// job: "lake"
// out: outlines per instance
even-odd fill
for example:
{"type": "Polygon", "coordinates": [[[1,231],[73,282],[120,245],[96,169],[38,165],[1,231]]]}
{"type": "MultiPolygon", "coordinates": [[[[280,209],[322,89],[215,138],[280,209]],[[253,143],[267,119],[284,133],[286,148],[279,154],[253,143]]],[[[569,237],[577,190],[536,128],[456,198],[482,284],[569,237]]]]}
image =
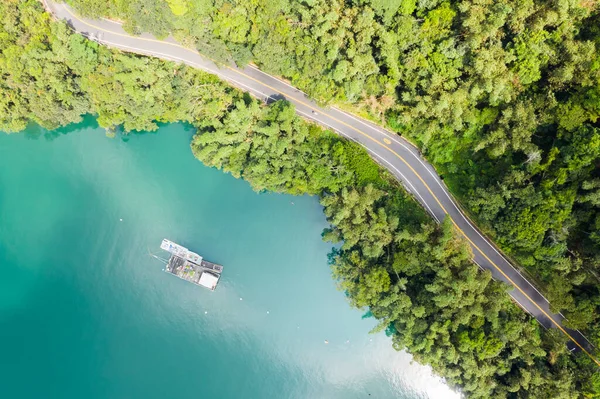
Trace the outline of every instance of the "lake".
{"type": "Polygon", "coordinates": [[[193,157],[188,145],[194,130],[182,124],[163,125],[156,133],[135,134],[109,139],[90,117],[79,123],[50,133],[35,125],[20,134],[0,135],[0,398],[114,398],[437,398],[458,397],[425,367],[412,363],[409,354],[394,351],[386,334],[368,334],[376,322],[351,309],[332,279],[326,257],[332,245],[321,241],[320,234],[326,223],[318,198],[253,192],[247,183],[205,166],[193,157]],[[225,267],[216,292],[198,287],[163,272],[164,265],[149,254],[160,254],[159,243],[166,237],[225,267]]]}

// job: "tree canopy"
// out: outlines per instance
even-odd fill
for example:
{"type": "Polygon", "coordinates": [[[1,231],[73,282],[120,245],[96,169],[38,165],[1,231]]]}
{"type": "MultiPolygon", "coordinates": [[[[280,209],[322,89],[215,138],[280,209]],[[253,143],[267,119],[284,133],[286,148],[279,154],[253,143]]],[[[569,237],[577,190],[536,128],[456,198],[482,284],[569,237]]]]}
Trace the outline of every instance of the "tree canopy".
{"type": "Polygon", "coordinates": [[[414,140],[445,178],[448,185],[486,233],[490,234],[505,252],[525,268],[558,310],[564,313],[573,328],[584,329],[600,346],[600,285],[600,214],[599,210],[600,182],[600,125],[600,7],[597,1],[565,0],[349,0],[273,1],[223,0],[203,1],[119,0],[67,0],[79,10],[94,16],[107,15],[125,20],[132,31],[150,31],[160,36],[169,33],[226,63],[229,59],[241,64],[253,61],[266,71],[287,78],[318,101],[343,104],[386,124],[414,140]]]}

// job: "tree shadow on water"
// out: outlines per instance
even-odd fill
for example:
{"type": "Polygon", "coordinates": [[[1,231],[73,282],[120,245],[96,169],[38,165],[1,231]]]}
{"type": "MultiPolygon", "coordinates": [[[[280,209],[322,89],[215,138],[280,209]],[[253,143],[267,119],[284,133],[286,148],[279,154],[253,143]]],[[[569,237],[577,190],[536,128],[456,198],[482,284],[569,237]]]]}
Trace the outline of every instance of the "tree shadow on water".
{"type": "Polygon", "coordinates": [[[51,130],[49,130],[33,122],[28,125],[23,135],[28,139],[35,140],[42,138],[48,141],[52,141],[67,134],[78,132],[82,130],[86,130],[90,128],[99,128],[96,119],[91,115],[86,115],[82,117],[80,122],[74,123],[51,130]]]}

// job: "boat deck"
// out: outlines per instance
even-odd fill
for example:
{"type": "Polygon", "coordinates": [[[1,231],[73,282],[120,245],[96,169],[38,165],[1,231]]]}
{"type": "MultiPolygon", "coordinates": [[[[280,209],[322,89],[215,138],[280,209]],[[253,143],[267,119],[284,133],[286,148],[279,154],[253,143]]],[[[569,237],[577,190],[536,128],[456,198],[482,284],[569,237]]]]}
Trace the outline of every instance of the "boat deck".
{"type": "Polygon", "coordinates": [[[223,266],[212,262],[207,261],[203,259],[202,260],[200,266],[206,269],[217,272],[217,273],[221,273],[223,269],[223,266]]]}
{"type": "Polygon", "coordinates": [[[188,249],[165,239],[161,244],[161,248],[171,253],[171,256],[167,263],[165,271],[191,283],[202,286],[209,289],[214,290],[219,281],[223,266],[215,263],[204,260],[201,256],[188,250],[188,249]]]}

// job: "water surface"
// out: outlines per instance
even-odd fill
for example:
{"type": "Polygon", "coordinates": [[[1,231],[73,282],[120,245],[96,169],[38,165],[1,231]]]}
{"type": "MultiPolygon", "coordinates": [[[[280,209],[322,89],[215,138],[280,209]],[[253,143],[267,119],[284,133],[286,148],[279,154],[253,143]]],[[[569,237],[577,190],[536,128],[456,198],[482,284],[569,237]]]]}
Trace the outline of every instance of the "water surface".
{"type": "Polygon", "coordinates": [[[181,124],[165,126],[155,133],[108,139],[91,119],[52,133],[32,125],[24,134],[0,135],[0,398],[320,398],[432,398],[456,396],[424,367],[412,363],[408,354],[395,352],[385,334],[368,335],[375,321],[361,318],[362,312],[350,308],[330,277],[326,258],[331,245],[319,240],[325,221],[317,198],[254,193],[246,183],[196,162],[188,147],[193,130],[181,124]],[[149,256],[166,236],[225,266],[219,289],[212,293],[162,272],[164,265],[149,256]]]}

